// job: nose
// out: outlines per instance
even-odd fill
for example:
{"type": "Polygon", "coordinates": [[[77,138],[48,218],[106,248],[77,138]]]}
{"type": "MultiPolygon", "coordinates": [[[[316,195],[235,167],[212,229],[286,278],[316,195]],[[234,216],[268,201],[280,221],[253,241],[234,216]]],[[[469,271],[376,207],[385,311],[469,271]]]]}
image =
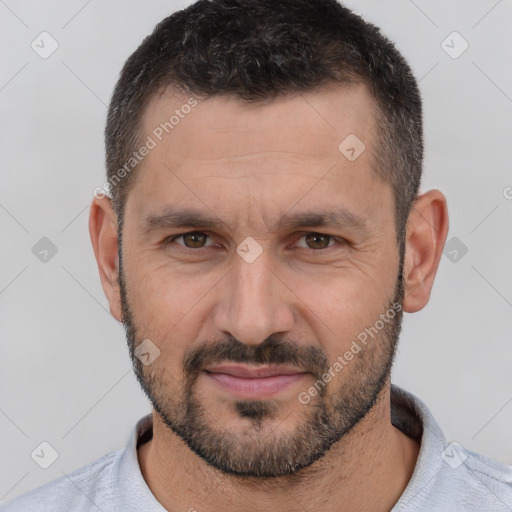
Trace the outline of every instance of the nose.
{"type": "Polygon", "coordinates": [[[257,345],[261,343],[272,334],[283,333],[291,331],[294,325],[293,304],[291,300],[293,294],[277,271],[270,267],[270,262],[267,254],[264,250],[257,259],[251,263],[236,255],[233,264],[233,269],[226,276],[222,283],[220,292],[223,297],[217,305],[215,312],[214,324],[216,329],[226,334],[228,333],[247,345],[257,345]]]}

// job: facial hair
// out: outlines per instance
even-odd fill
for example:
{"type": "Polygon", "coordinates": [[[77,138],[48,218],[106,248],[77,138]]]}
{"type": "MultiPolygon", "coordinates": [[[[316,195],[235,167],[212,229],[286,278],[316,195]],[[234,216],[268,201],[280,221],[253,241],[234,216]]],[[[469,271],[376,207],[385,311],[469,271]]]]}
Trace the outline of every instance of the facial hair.
{"type": "MultiPolygon", "coordinates": [[[[384,326],[328,385],[318,387],[318,393],[301,411],[303,419],[292,432],[279,434],[279,424],[275,423],[285,404],[275,399],[233,401],[233,410],[239,417],[250,420],[251,428],[236,432],[226,430],[203,406],[195,389],[197,378],[206,366],[227,361],[251,364],[290,364],[312,374],[317,383],[329,369],[329,359],[319,347],[307,346],[272,335],[257,346],[248,346],[231,336],[197,346],[187,351],[182,362],[182,377],[180,383],[157,358],[150,366],[144,366],[134,353],[137,344],[144,339],[135,325],[126,285],[120,249],[119,254],[119,281],[123,322],[131,359],[138,382],[165,425],[185,442],[191,450],[211,466],[225,474],[243,478],[272,478],[295,475],[323,457],[333,445],[343,439],[375,406],[389,379],[395,357],[402,321],[402,307],[384,326]],[[274,419],[274,428],[267,426],[274,419]]],[[[383,312],[389,310],[394,303],[402,305],[404,294],[403,265],[405,252],[402,243],[399,269],[393,297],[383,312]]],[[[374,324],[377,319],[370,319],[368,327],[374,324]]]]}

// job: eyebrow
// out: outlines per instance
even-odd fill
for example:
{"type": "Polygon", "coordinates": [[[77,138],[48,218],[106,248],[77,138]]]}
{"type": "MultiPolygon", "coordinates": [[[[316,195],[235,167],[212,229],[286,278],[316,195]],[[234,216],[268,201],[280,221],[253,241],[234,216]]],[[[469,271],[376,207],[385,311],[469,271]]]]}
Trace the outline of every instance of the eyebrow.
{"type": "MultiPolygon", "coordinates": [[[[343,228],[355,231],[367,232],[368,226],[366,220],[360,216],[344,208],[333,210],[308,211],[290,214],[285,213],[271,227],[271,231],[299,228],[299,227],[310,228],[320,227],[343,228]]],[[[150,214],[142,222],[143,229],[148,232],[164,228],[174,228],[178,229],[185,228],[216,230],[222,229],[226,225],[217,217],[213,217],[195,209],[173,208],[169,207],[159,214],[150,214]]]]}

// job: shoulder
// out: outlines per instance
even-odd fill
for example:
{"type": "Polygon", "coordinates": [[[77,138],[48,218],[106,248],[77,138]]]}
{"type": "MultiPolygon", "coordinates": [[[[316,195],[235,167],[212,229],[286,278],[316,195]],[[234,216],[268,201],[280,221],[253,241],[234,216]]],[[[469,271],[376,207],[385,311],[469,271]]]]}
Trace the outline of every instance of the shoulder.
{"type": "Polygon", "coordinates": [[[393,424],[407,435],[420,442],[421,447],[413,474],[404,492],[392,512],[418,512],[426,510],[430,512],[479,512],[483,511],[506,512],[512,511],[512,466],[504,464],[465,448],[456,442],[448,442],[442,431],[425,403],[411,393],[393,384],[392,389],[392,416],[393,424]]]}
{"type": "Polygon", "coordinates": [[[97,511],[98,507],[102,510],[113,509],[110,505],[113,500],[111,492],[113,488],[111,484],[113,467],[122,455],[123,449],[111,452],[91,463],[5,503],[0,506],[0,512],[68,512],[72,510],[76,512],[97,511]]]}
{"type": "Polygon", "coordinates": [[[472,510],[481,510],[480,506],[486,506],[485,510],[498,510],[508,511],[512,510],[512,466],[506,465],[477,453],[470,451],[463,451],[461,456],[466,457],[461,466],[463,469],[460,480],[464,482],[465,491],[463,493],[465,500],[465,505],[472,510]]]}
{"type": "Polygon", "coordinates": [[[447,504],[452,512],[478,512],[483,511],[508,512],[512,511],[512,466],[503,464],[477,453],[467,450],[457,443],[447,443],[441,454],[442,460],[437,468],[431,482],[427,483],[423,499],[431,505],[430,510],[434,512],[446,510],[447,504]]]}

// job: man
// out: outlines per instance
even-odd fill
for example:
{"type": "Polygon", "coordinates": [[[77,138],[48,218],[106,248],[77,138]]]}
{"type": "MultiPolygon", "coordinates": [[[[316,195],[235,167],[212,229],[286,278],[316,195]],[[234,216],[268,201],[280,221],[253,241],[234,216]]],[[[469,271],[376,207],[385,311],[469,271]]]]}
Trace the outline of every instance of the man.
{"type": "Polygon", "coordinates": [[[124,324],[136,375],[154,410],[138,422],[126,447],[6,504],[4,511],[302,511],[512,511],[512,469],[447,441],[426,406],[416,397],[391,383],[390,378],[404,311],[414,313],[427,305],[448,230],[446,199],[438,189],[419,194],[423,153],[421,98],[409,67],[390,42],[375,28],[333,0],[202,0],[162,21],[126,62],[111,101],[106,130],[108,188],[96,191],[90,214],[90,233],[103,287],[113,316],[124,324]]]}

